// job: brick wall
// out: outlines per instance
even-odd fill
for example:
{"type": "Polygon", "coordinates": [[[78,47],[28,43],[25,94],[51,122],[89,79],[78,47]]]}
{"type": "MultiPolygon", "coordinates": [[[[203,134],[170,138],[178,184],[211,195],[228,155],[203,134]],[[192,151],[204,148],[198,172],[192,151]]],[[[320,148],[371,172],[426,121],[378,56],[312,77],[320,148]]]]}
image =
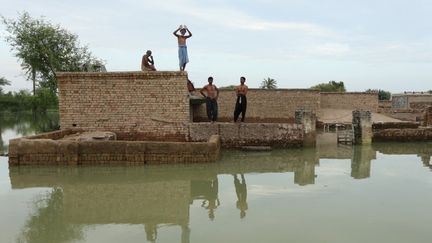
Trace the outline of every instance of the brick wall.
{"type": "MultiPolygon", "coordinates": [[[[319,111],[320,104],[319,92],[315,90],[299,89],[280,89],[274,90],[250,89],[247,96],[247,102],[246,122],[286,122],[293,123],[296,109],[306,109],[318,113],[319,111]]],[[[218,100],[219,112],[219,116],[218,121],[232,121],[236,99],[235,91],[231,90],[221,89],[218,100]]],[[[194,108],[194,121],[207,121],[205,104],[194,108]]]]}
{"type": "Polygon", "coordinates": [[[337,93],[330,92],[328,93],[321,93],[320,97],[320,101],[321,109],[335,109],[358,110],[368,110],[372,112],[378,112],[378,93],[355,92],[337,93]]]}
{"type": "Polygon", "coordinates": [[[390,100],[380,100],[378,103],[378,112],[381,113],[391,113],[392,111],[392,101],[390,100]]]}
{"type": "Polygon", "coordinates": [[[432,105],[432,95],[430,94],[419,94],[417,95],[408,95],[408,101],[409,107],[407,108],[416,109],[423,109],[427,107],[432,105]]]}
{"type": "Polygon", "coordinates": [[[235,147],[260,145],[258,146],[289,147],[299,147],[303,146],[304,134],[303,125],[295,124],[262,123],[201,123],[200,123],[191,123],[189,127],[191,141],[206,141],[206,139],[212,135],[220,135],[222,146],[230,148],[235,147]]]}
{"type": "Polygon", "coordinates": [[[405,95],[392,95],[392,108],[395,109],[407,109],[409,108],[408,101],[408,97],[405,95]]]}
{"type": "Polygon", "coordinates": [[[116,164],[120,165],[147,164],[199,163],[216,161],[220,152],[220,140],[219,136],[209,136],[208,140],[201,142],[168,142],[146,141],[91,141],[69,140],[54,140],[48,136],[56,137],[61,133],[67,133],[63,131],[59,131],[54,133],[45,134],[45,138],[40,138],[40,135],[14,139],[10,140],[9,149],[9,166],[34,165],[95,165],[116,164]]]}
{"type": "Polygon", "coordinates": [[[424,112],[423,125],[425,126],[432,127],[432,106],[428,106],[430,107],[425,108],[424,112]]]}
{"type": "Polygon", "coordinates": [[[121,135],[134,134],[140,134],[140,137],[155,140],[161,140],[182,141],[186,140],[186,133],[185,124],[190,121],[188,93],[186,88],[187,72],[109,72],[107,73],[58,73],[59,87],[59,108],[61,128],[65,129],[73,127],[89,130],[102,130],[119,132],[119,138],[122,139],[121,135]]]}
{"type": "Polygon", "coordinates": [[[427,107],[428,106],[432,105],[432,94],[428,94],[424,93],[426,94],[396,94],[392,96],[392,108],[397,109],[423,109],[427,107]]]}
{"type": "Polygon", "coordinates": [[[373,137],[373,141],[396,141],[401,142],[401,141],[405,142],[414,141],[428,141],[432,140],[432,128],[421,128],[413,129],[405,128],[403,129],[386,129],[374,131],[373,137]]]}

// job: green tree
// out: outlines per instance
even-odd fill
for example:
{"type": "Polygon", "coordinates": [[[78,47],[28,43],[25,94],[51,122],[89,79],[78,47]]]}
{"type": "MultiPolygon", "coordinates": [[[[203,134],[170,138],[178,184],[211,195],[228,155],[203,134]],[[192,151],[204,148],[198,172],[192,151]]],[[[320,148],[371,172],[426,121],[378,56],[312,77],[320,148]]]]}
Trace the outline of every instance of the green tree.
{"type": "Polygon", "coordinates": [[[0,77],[0,96],[3,92],[2,86],[9,85],[10,85],[10,81],[4,78],[5,77],[0,77]]]}
{"type": "Polygon", "coordinates": [[[32,101],[33,107],[36,107],[36,111],[46,112],[48,108],[49,109],[56,108],[58,105],[58,97],[49,90],[49,88],[40,88],[36,90],[36,96],[33,96],[33,100],[32,101]]]}
{"type": "Polygon", "coordinates": [[[321,91],[322,92],[346,92],[346,89],[343,81],[335,82],[337,81],[330,81],[327,83],[321,83],[311,87],[311,89],[316,89],[321,91]]]}
{"type": "Polygon", "coordinates": [[[264,79],[261,84],[260,87],[262,89],[276,89],[277,87],[277,81],[274,79],[269,77],[265,79],[264,79]]]}
{"type": "Polygon", "coordinates": [[[56,71],[79,71],[83,64],[101,63],[102,62],[93,56],[86,46],[81,46],[78,40],[78,36],[61,27],[58,25],[54,25],[42,18],[32,18],[26,11],[14,19],[7,19],[3,16],[1,21],[5,24],[7,33],[6,40],[11,46],[11,50],[15,52],[15,56],[20,60],[21,66],[26,73],[28,79],[33,81],[33,95],[36,95],[36,90],[37,86],[48,88],[54,95],[57,91],[57,86],[56,71]]]}
{"type": "Polygon", "coordinates": [[[379,89],[378,90],[376,89],[367,89],[366,92],[378,93],[378,96],[379,100],[390,100],[391,98],[391,92],[379,89]]]}

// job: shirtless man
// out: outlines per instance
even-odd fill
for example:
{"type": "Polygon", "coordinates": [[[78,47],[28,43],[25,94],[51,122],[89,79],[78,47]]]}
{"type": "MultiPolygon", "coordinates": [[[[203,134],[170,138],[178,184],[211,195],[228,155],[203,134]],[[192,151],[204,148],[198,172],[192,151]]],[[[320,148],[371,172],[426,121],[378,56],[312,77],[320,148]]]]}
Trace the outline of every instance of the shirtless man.
{"type": "Polygon", "coordinates": [[[186,26],[179,25],[181,26],[173,32],[174,36],[176,36],[178,40],[179,52],[178,50],[180,71],[184,71],[187,63],[189,62],[188,56],[186,43],[186,39],[192,37],[192,34],[186,26]],[[188,35],[185,34],[188,33],[188,35]]]}
{"type": "Polygon", "coordinates": [[[219,91],[217,87],[211,83],[213,83],[213,77],[208,77],[208,82],[209,84],[203,87],[200,91],[201,95],[203,95],[206,99],[206,107],[208,119],[212,122],[216,122],[218,113],[218,108],[217,99],[219,95],[219,91]]]}
{"type": "Polygon", "coordinates": [[[244,84],[246,80],[245,77],[241,77],[240,80],[240,85],[236,87],[235,91],[237,96],[237,98],[234,113],[234,122],[237,122],[238,116],[239,118],[240,112],[242,115],[241,122],[244,122],[247,105],[247,100],[246,95],[248,91],[248,89],[247,85],[244,84]]]}
{"type": "Polygon", "coordinates": [[[154,60],[151,54],[153,53],[149,50],[148,49],[146,53],[142,58],[142,62],[141,67],[142,71],[156,71],[156,68],[154,66],[154,60]]]}

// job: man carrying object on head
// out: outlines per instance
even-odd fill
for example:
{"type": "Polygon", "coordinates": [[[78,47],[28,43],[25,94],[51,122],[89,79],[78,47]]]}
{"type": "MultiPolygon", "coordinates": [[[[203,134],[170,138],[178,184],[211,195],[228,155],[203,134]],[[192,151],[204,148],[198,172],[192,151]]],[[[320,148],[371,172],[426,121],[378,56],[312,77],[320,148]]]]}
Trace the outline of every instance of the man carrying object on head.
{"type": "Polygon", "coordinates": [[[189,30],[185,25],[180,25],[179,28],[174,31],[173,34],[177,37],[178,41],[179,51],[178,49],[179,61],[180,71],[184,71],[187,63],[189,62],[188,56],[186,43],[186,39],[192,37],[192,33],[189,30]],[[185,34],[187,33],[188,35],[185,34]]]}

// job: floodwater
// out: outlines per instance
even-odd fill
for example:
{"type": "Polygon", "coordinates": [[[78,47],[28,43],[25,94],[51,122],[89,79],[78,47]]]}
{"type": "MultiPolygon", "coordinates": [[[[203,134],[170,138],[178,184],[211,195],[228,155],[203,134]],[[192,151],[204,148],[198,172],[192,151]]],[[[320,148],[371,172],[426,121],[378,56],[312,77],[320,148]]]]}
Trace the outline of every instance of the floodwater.
{"type": "MultiPolygon", "coordinates": [[[[431,167],[432,143],[381,143],[370,146],[335,146],[332,134],[324,134],[316,149],[277,150],[259,153],[224,150],[220,161],[214,164],[117,167],[30,167],[8,168],[7,157],[0,157],[0,242],[191,242],[362,242],[404,242],[431,242],[432,212],[432,172],[431,167]]],[[[56,113],[44,117],[14,116],[0,120],[2,148],[7,148],[8,138],[54,129],[58,120],[56,113]]]]}

